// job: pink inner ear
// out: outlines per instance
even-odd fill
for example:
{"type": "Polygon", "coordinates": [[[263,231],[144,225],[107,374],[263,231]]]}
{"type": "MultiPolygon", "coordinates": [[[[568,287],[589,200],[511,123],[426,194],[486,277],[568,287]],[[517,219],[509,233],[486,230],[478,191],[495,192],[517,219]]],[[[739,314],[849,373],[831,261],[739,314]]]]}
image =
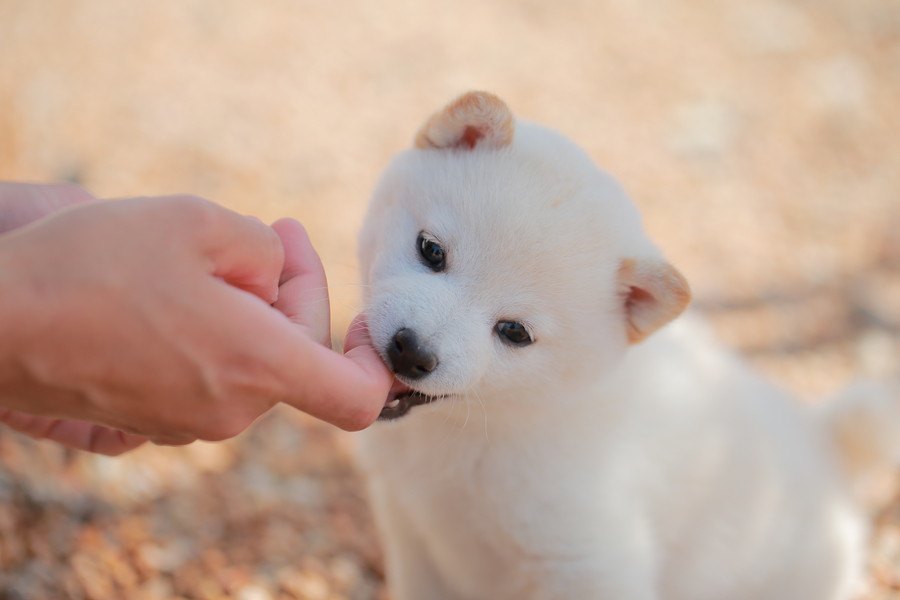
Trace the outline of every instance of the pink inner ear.
{"type": "Polygon", "coordinates": [[[635,286],[631,286],[628,291],[628,294],[626,300],[626,308],[631,309],[654,301],[654,298],[651,293],[646,290],[635,286]]]}
{"type": "Polygon", "coordinates": [[[485,135],[480,129],[472,126],[467,126],[459,142],[460,145],[465,144],[469,149],[473,149],[476,145],[478,141],[482,139],[485,135]]]}

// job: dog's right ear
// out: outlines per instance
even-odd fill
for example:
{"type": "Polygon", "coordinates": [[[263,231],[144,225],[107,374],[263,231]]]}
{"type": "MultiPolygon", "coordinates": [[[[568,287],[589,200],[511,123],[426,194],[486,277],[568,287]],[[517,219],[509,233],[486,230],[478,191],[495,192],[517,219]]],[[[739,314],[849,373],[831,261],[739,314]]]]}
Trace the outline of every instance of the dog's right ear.
{"type": "Polygon", "coordinates": [[[496,96],[486,92],[473,91],[462,95],[430,118],[418,132],[415,141],[416,148],[458,148],[470,150],[476,147],[499,148],[509,145],[513,140],[514,127],[512,114],[506,104],[496,96]]]}
{"type": "Polygon", "coordinates": [[[636,344],[682,313],[690,301],[691,297],[690,287],[680,272],[663,260],[649,259],[624,259],[621,264],[618,273],[618,283],[625,314],[628,343],[636,344]]]}

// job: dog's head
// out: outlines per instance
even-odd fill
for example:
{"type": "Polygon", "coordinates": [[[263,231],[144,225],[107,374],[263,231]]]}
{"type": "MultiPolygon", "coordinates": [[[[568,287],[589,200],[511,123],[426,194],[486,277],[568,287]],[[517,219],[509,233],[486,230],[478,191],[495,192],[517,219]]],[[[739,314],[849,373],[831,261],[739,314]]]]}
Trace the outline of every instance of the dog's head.
{"type": "Polygon", "coordinates": [[[585,153],[557,133],[529,124],[516,123],[506,105],[494,95],[471,91],[431,117],[417,134],[415,147],[397,156],[376,189],[361,236],[360,256],[372,342],[403,384],[416,391],[391,400],[381,415],[387,419],[405,414],[411,406],[444,396],[473,395],[483,398],[524,396],[601,373],[623,355],[628,345],[638,342],[678,315],[689,302],[690,292],[684,278],[664,260],[642,230],[639,213],[615,182],[594,166],[585,153]]]}

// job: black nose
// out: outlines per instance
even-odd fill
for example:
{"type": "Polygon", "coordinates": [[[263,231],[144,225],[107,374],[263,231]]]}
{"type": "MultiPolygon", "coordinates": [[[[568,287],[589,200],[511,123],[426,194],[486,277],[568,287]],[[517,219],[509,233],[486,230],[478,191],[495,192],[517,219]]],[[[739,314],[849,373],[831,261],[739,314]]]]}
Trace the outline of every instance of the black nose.
{"type": "Polygon", "coordinates": [[[403,327],[393,337],[387,348],[387,354],[394,372],[412,379],[418,379],[424,377],[434,370],[438,363],[437,356],[431,351],[420,343],[414,331],[403,327]]]}

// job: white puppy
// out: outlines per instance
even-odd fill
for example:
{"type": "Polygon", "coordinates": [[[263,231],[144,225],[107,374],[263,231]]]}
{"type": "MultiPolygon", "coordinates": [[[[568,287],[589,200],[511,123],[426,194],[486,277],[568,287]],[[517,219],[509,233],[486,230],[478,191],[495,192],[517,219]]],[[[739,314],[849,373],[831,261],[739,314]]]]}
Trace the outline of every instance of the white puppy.
{"type": "Polygon", "coordinates": [[[456,100],[425,123],[413,148],[394,159],[376,190],[361,238],[360,254],[371,338],[400,381],[378,424],[364,434],[361,450],[377,521],[386,547],[389,586],[395,599],[810,600],[848,598],[862,564],[868,526],[852,492],[854,479],[897,455],[899,412],[878,390],[861,389],[815,413],[797,405],[714,343],[701,325],[686,317],[661,330],[689,303],[689,286],[645,235],[638,212],[619,187],[577,147],[553,131],[514,120],[504,102],[489,94],[474,92],[456,100]]]}

